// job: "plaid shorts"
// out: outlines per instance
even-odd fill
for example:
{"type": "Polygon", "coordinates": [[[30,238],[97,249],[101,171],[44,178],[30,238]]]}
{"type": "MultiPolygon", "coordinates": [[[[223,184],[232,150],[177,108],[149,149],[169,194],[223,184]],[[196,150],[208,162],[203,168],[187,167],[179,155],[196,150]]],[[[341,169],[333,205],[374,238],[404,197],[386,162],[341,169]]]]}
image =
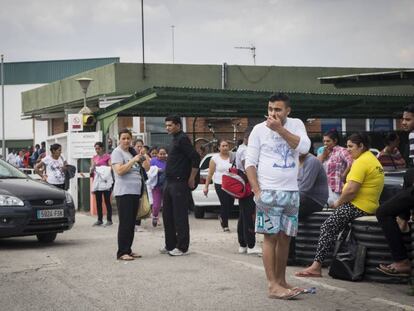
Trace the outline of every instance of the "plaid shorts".
{"type": "Polygon", "coordinates": [[[296,236],[298,228],[298,216],[300,199],[298,191],[267,190],[262,190],[259,200],[255,198],[256,206],[256,215],[255,230],[257,233],[268,234],[276,234],[280,231],[284,231],[287,236],[296,236]]]}

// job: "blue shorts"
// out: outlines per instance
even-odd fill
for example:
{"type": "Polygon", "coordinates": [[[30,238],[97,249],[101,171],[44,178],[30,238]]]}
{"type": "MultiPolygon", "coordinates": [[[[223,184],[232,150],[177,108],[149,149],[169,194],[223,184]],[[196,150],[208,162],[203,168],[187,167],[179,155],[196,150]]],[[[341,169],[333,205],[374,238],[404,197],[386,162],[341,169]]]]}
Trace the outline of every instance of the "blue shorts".
{"type": "Polygon", "coordinates": [[[255,198],[256,206],[256,215],[255,230],[257,233],[268,234],[276,234],[280,231],[284,231],[287,236],[296,236],[298,228],[298,216],[300,199],[298,191],[267,190],[262,190],[259,200],[255,198]]]}

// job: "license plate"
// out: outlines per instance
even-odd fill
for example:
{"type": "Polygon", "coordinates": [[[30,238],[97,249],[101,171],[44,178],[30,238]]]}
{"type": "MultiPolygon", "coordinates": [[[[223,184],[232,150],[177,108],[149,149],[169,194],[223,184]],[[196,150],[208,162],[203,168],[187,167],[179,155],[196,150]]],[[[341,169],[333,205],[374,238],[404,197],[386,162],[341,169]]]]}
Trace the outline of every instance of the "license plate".
{"type": "Polygon", "coordinates": [[[40,219],[60,218],[64,217],[64,210],[62,209],[53,209],[51,210],[38,210],[37,213],[37,218],[40,219]]]}

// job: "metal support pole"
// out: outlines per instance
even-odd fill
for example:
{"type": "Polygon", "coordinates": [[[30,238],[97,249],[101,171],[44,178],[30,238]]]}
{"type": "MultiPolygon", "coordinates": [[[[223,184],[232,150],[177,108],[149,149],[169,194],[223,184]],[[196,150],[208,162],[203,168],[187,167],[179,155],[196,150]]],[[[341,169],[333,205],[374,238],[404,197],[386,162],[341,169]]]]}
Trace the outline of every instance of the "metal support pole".
{"type": "Polygon", "coordinates": [[[193,146],[195,146],[196,135],[195,130],[195,125],[198,118],[199,117],[194,117],[193,122],[192,129],[193,133],[192,137],[193,135],[193,146]]]}
{"type": "Polygon", "coordinates": [[[5,134],[5,112],[4,93],[4,56],[2,53],[1,58],[1,79],[2,99],[2,152],[3,160],[6,160],[6,153],[5,134]]]}
{"type": "Polygon", "coordinates": [[[142,67],[143,65],[142,74],[142,78],[144,79],[146,78],[145,65],[145,51],[144,34],[144,7],[143,0],[141,0],[141,26],[142,44],[142,67]]]}

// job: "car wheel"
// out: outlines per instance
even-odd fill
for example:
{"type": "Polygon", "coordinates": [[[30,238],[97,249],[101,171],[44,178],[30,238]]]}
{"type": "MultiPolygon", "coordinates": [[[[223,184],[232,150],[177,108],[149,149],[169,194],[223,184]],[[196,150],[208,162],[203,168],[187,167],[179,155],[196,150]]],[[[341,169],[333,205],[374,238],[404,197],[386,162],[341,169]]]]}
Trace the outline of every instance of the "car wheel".
{"type": "Polygon", "coordinates": [[[38,234],[36,235],[39,242],[44,243],[51,243],[56,239],[57,235],[57,233],[45,233],[43,234],[38,234]]]}
{"type": "Polygon", "coordinates": [[[200,219],[204,218],[205,212],[205,211],[204,207],[200,206],[194,206],[194,214],[195,218],[200,219]]]}

